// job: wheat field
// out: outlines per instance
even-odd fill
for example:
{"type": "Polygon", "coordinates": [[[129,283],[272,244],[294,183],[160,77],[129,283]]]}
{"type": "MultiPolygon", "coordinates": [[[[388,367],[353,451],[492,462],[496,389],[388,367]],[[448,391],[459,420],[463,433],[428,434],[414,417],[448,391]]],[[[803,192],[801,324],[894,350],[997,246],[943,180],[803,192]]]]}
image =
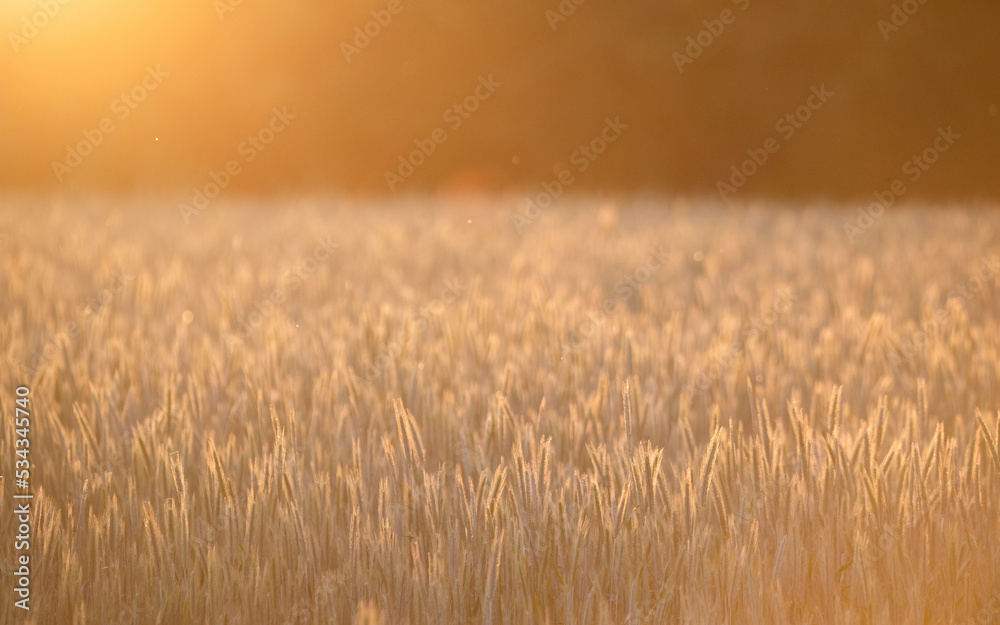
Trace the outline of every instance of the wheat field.
{"type": "Polygon", "coordinates": [[[41,624],[338,623],[962,624],[1000,623],[1000,364],[998,214],[974,208],[919,206],[884,214],[857,230],[857,212],[818,204],[806,210],[758,205],[727,209],[700,202],[574,200],[528,219],[512,220],[516,202],[422,200],[366,205],[296,200],[214,206],[186,222],[172,206],[111,200],[65,204],[13,197],[0,208],[0,338],[0,558],[5,572],[0,622],[41,624]],[[31,389],[31,611],[13,605],[15,388],[31,389]]]}

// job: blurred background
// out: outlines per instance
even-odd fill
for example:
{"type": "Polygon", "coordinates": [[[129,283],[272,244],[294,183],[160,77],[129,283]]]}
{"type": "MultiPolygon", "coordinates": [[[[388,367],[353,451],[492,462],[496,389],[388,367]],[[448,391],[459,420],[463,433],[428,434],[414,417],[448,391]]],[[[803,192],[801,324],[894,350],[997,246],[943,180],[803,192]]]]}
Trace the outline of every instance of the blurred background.
{"type": "Polygon", "coordinates": [[[806,2],[655,0],[510,0],[490,3],[467,0],[5,0],[0,7],[0,79],[0,188],[6,191],[168,193],[185,200],[231,165],[225,194],[290,193],[521,193],[571,171],[573,192],[644,192],[719,195],[718,181],[732,182],[733,171],[772,138],[778,147],[729,198],[867,198],[899,179],[907,182],[906,198],[994,199],[999,195],[1000,3],[985,0],[951,3],[941,0],[806,2]],[[948,127],[958,138],[929,150],[948,127]],[[925,166],[907,161],[920,154],[935,160],[925,166]],[[817,106],[813,93],[833,93],[817,106]]]}

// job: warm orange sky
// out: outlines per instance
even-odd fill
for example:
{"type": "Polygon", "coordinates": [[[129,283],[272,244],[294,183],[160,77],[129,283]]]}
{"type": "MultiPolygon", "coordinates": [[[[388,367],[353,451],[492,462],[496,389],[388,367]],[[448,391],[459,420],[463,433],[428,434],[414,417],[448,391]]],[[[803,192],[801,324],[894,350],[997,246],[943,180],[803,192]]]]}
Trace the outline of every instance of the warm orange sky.
{"type": "Polygon", "coordinates": [[[652,189],[713,195],[751,155],[770,155],[733,195],[869,195],[901,179],[909,196],[997,197],[1000,84],[996,67],[1000,7],[987,1],[954,6],[929,0],[892,29],[894,2],[801,3],[781,9],[750,0],[609,4],[590,0],[558,14],[560,2],[471,3],[394,0],[343,2],[255,0],[6,0],[0,7],[2,97],[0,119],[0,189],[154,191],[198,188],[236,160],[231,192],[325,190],[388,193],[471,187],[489,190],[533,188],[569,170],[576,190],[652,189]],[[905,172],[907,161],[932,147],[939,130],[951,127],[960,138],[913,182],[905,172]],[[593,143],[616,116],[627,128],[583,169],[579,149],[593,143]],[[833,94],[790,134],[783,117],[800,109],[820,86],[833,94]],[[423,144],[427,152],[412,171],[400,162],[423,144]],[[476,93],[483,80],[499,85],[476,93]],[[81,145],[86,157],[66,152],[81,145]],[[360,30],[377,33],[367,42],[360,30]]]}

